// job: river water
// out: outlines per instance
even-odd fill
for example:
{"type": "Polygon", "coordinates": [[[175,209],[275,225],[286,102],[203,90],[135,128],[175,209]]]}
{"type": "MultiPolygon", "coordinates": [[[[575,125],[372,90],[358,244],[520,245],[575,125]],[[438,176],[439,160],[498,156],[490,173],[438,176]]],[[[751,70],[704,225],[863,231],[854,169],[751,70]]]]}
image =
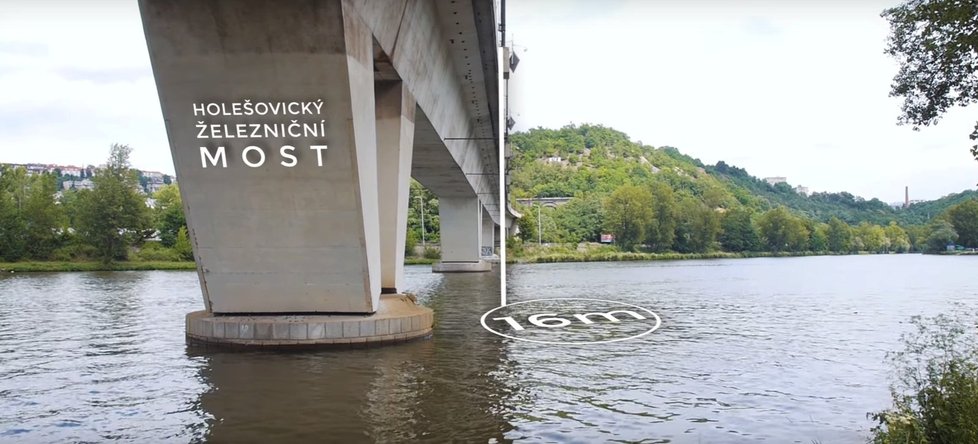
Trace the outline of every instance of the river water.
{"type": "Polygon", "coordinates": [[[195,272],[148,272],[13,274],[0,277],[0,442],[99,442],[109,440],[140,442],[408,442],[731,442],[864,442],[871,424],[865,414],[889,405],[887,351],[900,348],[899,336],[911,314],[933,315],[962,305],[978,308],[977,258],[893,255],[659,262],[511,265],[507,274],[510,302],[565,297],[609,299],[646,307],[661,316],[661,328],[635,340],[597,345],[548,345],[503,338],[481,329],[479,316],[498,305],[499,273],[434,275],[428,266],[407,267],[408,290],[437,312],[433,339],[377,348],[305,352],[224,352],[185,345],[182,316],[202,306],[195,272]]]}

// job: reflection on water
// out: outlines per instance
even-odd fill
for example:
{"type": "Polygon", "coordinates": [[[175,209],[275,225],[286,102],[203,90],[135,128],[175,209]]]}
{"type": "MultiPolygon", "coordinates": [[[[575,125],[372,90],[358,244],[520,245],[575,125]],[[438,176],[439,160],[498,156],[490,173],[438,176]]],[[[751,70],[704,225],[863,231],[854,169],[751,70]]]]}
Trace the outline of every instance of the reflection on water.
{"type": "Polygon", "coordinates": [[[498,303],[498,274],[432,274],[428,266],[408,267],[408,287],[437,312],[433,339],[377,348],[304,352],[229,352],[185,346],[183,314],[201,308],[195,272],[154,272],[18,274],[0,276],[0,442],[130,441],[143,442],[293,442],[482,442],[524,440],[531,442],[863,442],[870,425],[864,414],[889,404],[884,352],[895,349],[909,315],[945,312],[957,301],[978,306],[978,284],[972,279],[976,258],[901,255],[630,263],[519,265],[509,269],[509,301],[562,297],[611,299],[650,308],[663,318],[658,331],[636,340],[591,346],[545,345],[505,339],[481,329],[479,317],[498,303]]]}
{"type": "Polygon", "coordinates": [[[270,441],[396,442],[421,440],[431,442],[500,440],[512,429],[505,414],[514,392],[510,387],[510,365],[503,353],[502,339],[482,332],[477,317],[498,304],[499,273],[440,275],[423,266],[408,268],[408,288],[439,313],[433,339],[376,348],[303,352],[225,352],[184,346],[183,314],[199,309],[199,286],[194,272],[155,272],[24,274],[0,277],[0,441],[99,441],[118,439],[148,442],[171,441],[204,441],[227,442],[270,441]]]}
{"type": "Polygon", "coordinates": [[[210,387],[200,397],[200,407],[211,416],[206,439],[224,442],[237,442],[261,437],[273,441],[317,441],[354,442],[363,441],[398,442],[424,440],[433,442],[502,440],[503,434],[510,430],[505,414],[510,394],[507,358],[502,353],[501,338],[484,335],[466,319],[475,319],[498,303],[498,274],[415,275],[432,284],[420,290],[419,301],[435,308],[439,314],[433,339],[412,342],[389,347],[313,352],[200,353],[207,360],[200,372],[201,380],[210,387]],[[442,317],[441,312],[454,314],[442,317]]]}

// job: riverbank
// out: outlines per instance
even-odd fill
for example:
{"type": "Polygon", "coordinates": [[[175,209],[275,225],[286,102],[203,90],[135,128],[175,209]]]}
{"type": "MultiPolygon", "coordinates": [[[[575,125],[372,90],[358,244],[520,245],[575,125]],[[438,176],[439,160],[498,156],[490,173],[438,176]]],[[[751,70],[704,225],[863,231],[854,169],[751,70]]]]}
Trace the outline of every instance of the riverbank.
{"type": "MultiPolygon", "coordinates": [[[[0,262],[0,272],[79,272],[102,271],[140,271],[163,270],[196,270],[196,262],[182,261],[134,261],[114,262],[107,264],[97,261],[25,261],[23,262],[0,262]]],[[[420,258],[405,258],[405,265],[430,265],[438,261],[438,259],[420,258]]]]}
{"type": "Polygon", "coordinates": [[[435,259],[420,257],[406,257],[404,260],[405,265],[431,265],[439,261],[441,259],[435,259]]]}
{"type": "Polygon", "coordinates": [[[610,251],[562,251],[560,252],[536,252],[507,258],[507,263],[546,263],[569,262],[605,262],[638,261],[685,260],[710,259],[727,259],[777,257],[835,256],[879,254],[889,254],[864,252],[852,253],[818,252],[809,251],[799,252],[720,252],[698,253],[677,253],[673,252],[659,253],[624,252],[610,251]]]}
{"type": "Polygon", "coordinates": [[[134,261],[114,262],[107,264],[97,261],[26,261],[24,262],[0,262],[0,272],[66,272],[89,271],[138,271],[161,270],[196,270],[195,262],[179,261],[134,261]]]}

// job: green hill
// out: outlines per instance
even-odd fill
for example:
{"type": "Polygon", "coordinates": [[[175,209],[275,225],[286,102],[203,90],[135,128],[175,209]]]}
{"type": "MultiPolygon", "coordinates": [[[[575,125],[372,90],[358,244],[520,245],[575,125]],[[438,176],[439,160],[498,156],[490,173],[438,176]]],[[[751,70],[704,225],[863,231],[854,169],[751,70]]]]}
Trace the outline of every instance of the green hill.
{"type": "MultiPolygon", "coordinates": [[[[714,165],[707,165],[673,147],[654,147],[630,140],[625,133],[599,125],[581,124],[555,129],[536,128],[509,136],[514,152],[509,164],[511,198],[573,197],[570,209],[553,211],[549,215],[541,213],[543,220],[538,223],[554,242],[591,241],[611,228],[603,213],[608,204],[608,197],[623,187],[633,186],[651,192],[648,196],[641,194],[631,196],[653,208],[658,200],[673,201],[677,208],[656,210],[650,220],[667,219],[674,212],[677,216],[676,239],[689,238],[691,228],[681,226],[688,218],[680,217],[690,211],[703,213],[702,208],[713,210],[722,223],[727,212],[745,212],[755,224],[761,214],[783,207],[806,227],[811,240],[818,227],[838,218],[849,225],[870,224],[883,227],[893,222],[903,227],[928,223],[932,217],[946,212],[950,207],[978,198],[978,191],[968,190],[936,200],[895,209],[877,199],[867,200],[846,192],[799,194],[787,183],[772,185],[749,174],[746,170],[721,161],[714,165]]],[[[649,226],[642,230],[644,245],[650,245],[650,234],[660,229],[649,226]]],[[[722,227],[715,233],[718,239],[723,237],[724,231],[722,227]]],[[[669,249],[684,250],[672,242],[669,249]]],[[[696,250],[714,250],[719,248],[707,246],[696,250]]]]}

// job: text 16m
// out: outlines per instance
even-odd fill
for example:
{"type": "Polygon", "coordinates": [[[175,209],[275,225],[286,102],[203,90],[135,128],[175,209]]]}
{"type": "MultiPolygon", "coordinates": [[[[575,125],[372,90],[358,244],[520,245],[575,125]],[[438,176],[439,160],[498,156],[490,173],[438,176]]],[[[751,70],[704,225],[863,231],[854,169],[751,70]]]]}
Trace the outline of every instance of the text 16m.
{"type": "MultiPolygon", "coordinates": [[[[616,314],[626,314],[631,316],[637,320],[643,320],[647,318],[633,311],[627,310],[613,310],[615,311],[577,314],[570,315],[583,324],[595,324],[591,317],[601,317],[608,321],[617,323],[621,321],[613,315],[616,314]]],[[[555,328],[564,327],[569,325],[574,321],[562,317],[558,317],[556,313],[542,313],[528,316],[526,320],[534,326],[548,328],[555,328]]],[[[514,330],[520,331],[526,329],[514,318],[506,315],[506,317],[491,318],[496,321],[503,321],[510,325],[514,330]]]]}

